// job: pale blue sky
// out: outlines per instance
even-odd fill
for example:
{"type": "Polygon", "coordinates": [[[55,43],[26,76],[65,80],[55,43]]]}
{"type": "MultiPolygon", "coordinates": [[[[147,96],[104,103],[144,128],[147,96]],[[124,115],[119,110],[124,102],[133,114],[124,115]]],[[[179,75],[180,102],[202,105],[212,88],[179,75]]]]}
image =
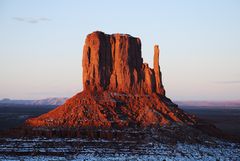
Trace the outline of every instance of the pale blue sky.
{"type": "Polygon", "coordinates": [[[163,81],[168,96],[174,100],[233,100],[240,99],[240,1],[236,0],[200,0],[174,0],[164,1],[158,0],[154,1],[126,0],[117,1],[97,0],[82,1],[68,0],[0,0],[0,98],[29,99],[36,99],[48,97],[63,96],[69,97],[82,90],[82,69],[81,65],[82,49],[86,35],[94,30],[101,30],[107,33],[127,33],[142,39],[142,52],[144,60],[152,66],[153,50],[153,44],[159,44],[161,50],[160,63],[163,76],[163,81]]]}

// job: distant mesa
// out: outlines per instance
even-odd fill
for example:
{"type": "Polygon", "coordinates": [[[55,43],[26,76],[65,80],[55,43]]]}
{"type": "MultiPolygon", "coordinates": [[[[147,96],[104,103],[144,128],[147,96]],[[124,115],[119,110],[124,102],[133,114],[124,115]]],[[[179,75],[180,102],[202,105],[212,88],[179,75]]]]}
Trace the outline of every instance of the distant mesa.
{"type": "Polygon", "coordinates": [[[141,39],[126,34],[115,34],[109,35],[99,31],[87,35],[83,51],[82,65],[83,69],[83,91],[68,99],[64,104],[49,112],[38,117],[29,119],[24,124],[29,127],[70,127],[89,128],[94,127],[103,128],[126,127],[144,127],[170,125],[174,124],[183,125],[194,125],[197,121],[195,117],[186,113],[177,107],[170,99],[165,96],[165,90],[162,83],[162,76],[159,64],[160,48],[156,45],[154,46],[153,63],[153,69],[143,62],[141,50],[141,39]]]}
{"type": "Polygon", "coordinates": [[[35,100],[17,100],[13,99],[5,98],[1,100],[0,101],[0,105],[10,106],[11,105],[20,105],[37,106],[43,106],[47,105],[56,106],[64,104],[64,102],[65,102],[67,98],[66,97],[62,97],[56,98],[58,97],[52,97],[54,98],[50,98],[35,100]]]}

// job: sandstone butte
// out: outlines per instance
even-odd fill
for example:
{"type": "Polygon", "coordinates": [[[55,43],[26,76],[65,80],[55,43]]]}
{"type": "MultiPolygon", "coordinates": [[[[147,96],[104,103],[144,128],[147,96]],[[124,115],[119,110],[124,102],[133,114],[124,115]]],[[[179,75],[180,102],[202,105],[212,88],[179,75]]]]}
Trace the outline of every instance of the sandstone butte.
{"type": "Polygon", "coordinates": [[[197,122],[195,117],[184,112],[165,95],[165,90],[162,83],[162,77],[159,64],[159,60],[160,50],[157,44],[154,47],[153,62],[153,69],[143,62],[141,51],[141,39],[126,34],[115,34],[109,35],[99,31],[87,35],[83,51],[82,65],[83,69],[83,91],[68,99],[64,104],[49,112],[38,117],[29,119],[24,124],[29,127],[47,127],[51,128],[56,127],[98,128],[105,128],[144,127],[150,127],[165,126],[174,124],[183,125],[193,125],[197,122]]]}

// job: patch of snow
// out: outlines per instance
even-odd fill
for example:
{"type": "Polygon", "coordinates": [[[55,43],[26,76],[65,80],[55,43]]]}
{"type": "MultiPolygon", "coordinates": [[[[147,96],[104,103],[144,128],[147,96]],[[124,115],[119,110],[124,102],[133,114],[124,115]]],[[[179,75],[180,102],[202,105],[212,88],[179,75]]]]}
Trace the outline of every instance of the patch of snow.
{"type": "Polygon", "coordinates": [[[0,146],[0,160],[165,160],[178,160],[183,161],[202,160],[206,161],[211,160],[240,160],[240,145],[238,144],[225,142],[216,140],[216,144],[214,146],[210,146],[199,144],[190,144],[178,143],[174,145],[158,143],[155,142],[139,143],[135,141],[121,141],[98,139],[92,140],[76,138],[55,138],[49,139],[45,138],[21,139],[15,139],[7,138],[2,140],[0,146]],[[14,152],[21,153],[23,154],[18,156],[4,155],[8,153],[6,152],[14,152]],[[30,155],[35,152],[36,152],[35,156],[30,155]],[[25,157],[26,152],[30,154],[25,157]],[[57,156],[59,152],[63,155],[57,156]],[[49,152],[54,153],[49,156],[49,152]]]}

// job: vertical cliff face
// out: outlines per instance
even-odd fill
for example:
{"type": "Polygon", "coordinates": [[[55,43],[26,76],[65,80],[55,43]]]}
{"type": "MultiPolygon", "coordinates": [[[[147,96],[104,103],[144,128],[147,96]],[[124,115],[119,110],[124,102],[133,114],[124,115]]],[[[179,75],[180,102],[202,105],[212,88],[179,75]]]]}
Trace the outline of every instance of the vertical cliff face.
{"type": "Polygon", "coordinates": [[[93,32],[87,36],[84,47],[83,56],[83,82],[84,90],[90,90],[99,91],[106,90],[119,92],[134,93],[157,93],[165,96],[165,91],[162,84],[161,75],[159,64],[159,53],[158,46],[155,46],[154,51],[154,69],[149,68],[147,64],[143,63],[141,52],[141,42],[139,38],[136,38],[126,34],[118,34],[108,35],[101,32],[93,32]]]}

